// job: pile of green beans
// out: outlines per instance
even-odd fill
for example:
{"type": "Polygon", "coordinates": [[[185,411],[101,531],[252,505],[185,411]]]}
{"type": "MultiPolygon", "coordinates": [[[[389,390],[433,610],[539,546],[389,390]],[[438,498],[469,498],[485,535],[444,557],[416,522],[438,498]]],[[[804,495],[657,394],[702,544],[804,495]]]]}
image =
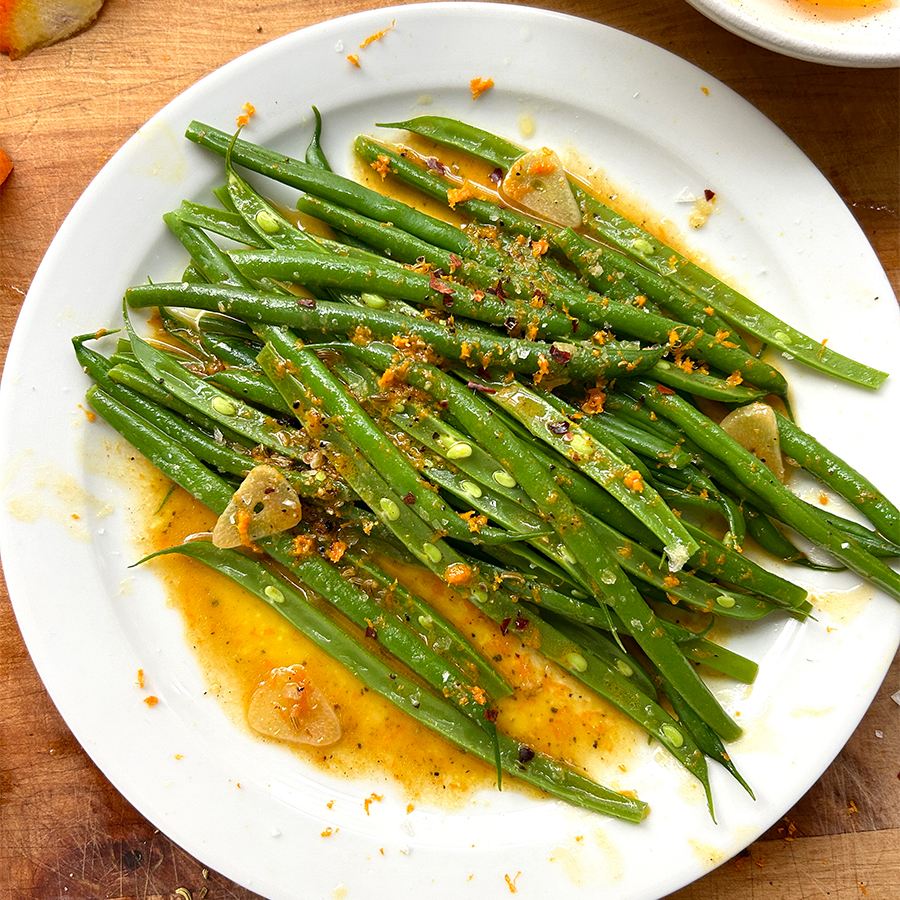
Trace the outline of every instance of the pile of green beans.
{"type": "MultiPolygon", "coordinates": [[[[76,357],[94,383],[86,395],[93,409],[171,479],[218,515],[260,459],[278,465],[303,500],[303,519],[291,532],[269,535],[238,552],[195,542],[166,551],[186,554],[235,579],[399,708],[498,770],[514,774],[569,802],[638,823],[648,807],[505,735],[502,700],[514,692],[480,645],[418,596],[414,582],[399,587],[378,561],[386,555],[420,568],[447,582],[458,596],[637,723],[703,785],[712,814],[708,760],[722,765],[749,791],[725,748],[742,733],[701,677],[703,672],[752,683],[757,665],[708,637],[718,620],[810,615],[808,592],[743,556],[741,544],[751,538],[783,559],[817,566],[788,539],[791,528],[830,554],[833,568],[848,567],[900,599],[900,576],[883,560],[900,554],[900,513],[876,487],[778,412],[783,450],[796,464],[849,501],[872,527],[827,515],[798,498],[700,409],[697,396],[732,408],[788,392],[782,374],[748,350],[741,332],[754,305],[685,260],[676,278],[656,264],[669,250],[577,188],[584,229],[559,228],[480,196],[455,207],[471,220],[460,228],[335,174],[322,153],[319,116],[305,161],[292,159],[195,122],[186,136],[226,159],[218,207],[189,200],[163,218],[188,254],[181,282],[136,285],[126,293],[125,334],[108,357],[87,346],[106,332],[74,338],[76,357]],[[299,218],[266,200],[236,169],[238,165],[299,190],[299,218]],[[141,338],[128,309],[158,310],[164,341],[141,338]],[[278,573],[284,569],[343,614],[333,619],[278,573]],[[329,239],[300,225],[310,215],[332,230],[329,239]],[[697,526],[696,510],[718,526],[720,538],[697,526]],[[341,565],[330,561],[339,537],[341,565]]],[[[431,117],[400,126],[485,160],[503,172],[525,152],[501,138],[459,122],[431,117]]],[[[447,173],[437,150],[424,168],[404,150],[358,139],[360,158],[449,204],[447,173]]],[[[816,347],[815,365],[874,387],[882,374],[816,347]]],[[[806,342],[769,314],[753,312],[764,341],[778,330],[801,360],[806,342]]]]}

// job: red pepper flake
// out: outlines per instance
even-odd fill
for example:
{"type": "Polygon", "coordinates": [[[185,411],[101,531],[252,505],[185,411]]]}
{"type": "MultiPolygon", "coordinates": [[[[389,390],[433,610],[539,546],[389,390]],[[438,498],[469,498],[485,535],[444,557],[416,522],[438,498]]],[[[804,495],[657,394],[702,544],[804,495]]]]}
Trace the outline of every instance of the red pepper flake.
{"type": "Polygon", "coordinates": [[[517,616],[514,623],[514,628],[517,633],[523,633],[526,629],[528,627],[529,621],[528,619],[521,616],[517,616]]]}
{"type": "Polygon", "coordinates": [[[568,433],[570,429],[568,423],[564,421],[560,422],[553,422],[547,423],[547,429],[552,433],[558,435],[564,435],[568,433]]]}
{"type": "Polygon", "coordinates": [[[484,93],[493,87],[495,82],[490,78],[484,79],[480,77],[475,77],[470,82],[470,87],[473,99],[476,100],[484,93]]]}
{"type": "Polygon", "coordinates": [[[519,747],[518,756],[519,762],[524,764],[531,761],[535,756],[535,751],[527,746],[523,745],[519,747]]]}
{"type": "Polygon", "coordinates": [[[449,259],[450,261],[451,272],[458,268],[462,267],[462,261],[454,253],[450,253],[449,259]]]}
{"type": "Polygon", "coordinates": [[[572,333],[574,334],[576,333],[580,323],[578,319],[576,318],[571,319],[572,325],[572,333]]]}
{"type": "Polygon", "coordinates": [[[501,634],[505,636],[508,632],[510,623],[512,622],[512,617],[507,617],[502,620],[501,625],[501,634]]]}
{"type": "Polygon", "coordinates": [[[473,302],[479,303],[483,301],[485,296],[485,292],[479,289],[474,292],[473,297],[473,302]]]}
{"type": "Polygon", "coordinates": [[[316,308],[316,300],[313,298],[299,297],[297,300],[297,304],[302,307],[312,309],[316,308]]]}
{"type": "Polygon", "coordinates": [[[442,176],[446,176],[449,172],[448,168],[435,157],[427,157],[425,160],[426,167],[442,176]]]}
{"type": "Polygon", "coordinates": [[[415,502],[415,498],[414,494],[410,491],[403,498],[403,502],[408,505],[413,505],[415,502]]]}
{"type": "Polygon", "coordinates": [[[484,718],[488,721],[492,723],[496,722],[498,718],[498,710],[491,708],[487,708],[484,712],[484,718]]]}
{"type": "Polygon", "coordinates": [[[455,293],[455,289],[450,285],[440,280],[433,271],[430,275],[429,283],[431,289],[445,295],[451,295],[455,293]]]}
{"type": "Polygon", "coordinates": [[[377,640],[377,630],[370,621],[366,620],[367,624],[365,631],[365,637],[370,639],[377,640]]]}
{"type": "Polygon", "coordinates": [[[716,195],[713,191],[709,189],[704,189],[704,195],[706,202],[712,202],[716,195]]]}
{"type": "Polygon", "coordinates": [[[504,176],[503,170],[499,166],[490,173],[488,177],[490,182],[498,186],[502,181],[504,176]]]}
{"type": "Polygon", "coordinates": [[[467,382],[467,387],[483,393],[490,394],[496,394],[496,389],[491,388],[472,381],[467,382]]]}
{"type": "Polygon", "coordinates": [[[568,364],[572,356],[571,352],[560,349],[557,345],[553,344],[550,347],[549,353],[552,359],[560,365],[564,365],[568,364]]]}
{"type": "Polygon", "coordinates": [[[676,392],[671,388],[665,385],[659,384],[658,383],[657,388],[658,393],[665,395],[674,395],[676,392]]]}
{"type": "Polygon", "coordinates": [[[508,332],[514,331],[519,325],[518,319],[514,316],[508,316],[504,322],[504,326],[508,332]]]}

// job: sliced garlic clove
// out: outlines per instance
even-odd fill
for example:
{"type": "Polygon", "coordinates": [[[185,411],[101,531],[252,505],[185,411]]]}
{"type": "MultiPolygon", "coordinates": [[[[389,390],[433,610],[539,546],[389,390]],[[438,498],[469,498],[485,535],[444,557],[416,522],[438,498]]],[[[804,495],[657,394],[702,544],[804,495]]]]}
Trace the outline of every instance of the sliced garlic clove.
{"type": "Polygon", "coordinates": [[[299,665],[272,669],[264,681],[260,683],[250,702],[247,715],[248,724],[256,731],[267,736],[295,743],[319,746],[325,746],[338,742],[343,732],[336,713],[321,691],[310,679],[304,667],[299,665]]]}
{"type": "Polygon", "coordinates": [[[501,195],[537,216],[555,224],[574,228],[580,226],[582,222],[580,210],[569,185],[565,171],[557,153],[547,148],[528,152],[510,167],[500,186],[501,195]]]}
{"type": "Polygon", "coordinates": [[[302,508],[298,494],[279,470],[269,465],[261,465],[254,468],[246,477],[217,521],[212,534],[212,543],[219,548],[230,548],[249,545],[260,538],[288,530],[301,520],[302,508]]]}
{"type": "Polygon", "coordinates": [[[755,402],[731,412],[723,418],[720,424],[724,431],[767,466],[781,482],[785,482],[785,466],[781,451],[777,420],[774,410],[765,403],[755,402]]]}

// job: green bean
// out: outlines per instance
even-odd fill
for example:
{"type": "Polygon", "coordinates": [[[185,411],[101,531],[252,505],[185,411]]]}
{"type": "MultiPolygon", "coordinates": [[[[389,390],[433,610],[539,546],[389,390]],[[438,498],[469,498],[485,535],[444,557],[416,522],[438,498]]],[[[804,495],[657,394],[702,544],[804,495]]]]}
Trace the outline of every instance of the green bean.
{"type": "Polygon", "coordinates": [[[231,135],[195,121],[190,124],[186,132],[188,139],[223,156],[230,150],[232,161],[280,182],[355,210],[380,221],[390,221],[428,241],[461,256],[477,257],[480,247],[460,229],[425,215],[404,204],[392,200],[340,176],[241,140],[232,141],[231,135]]]}
{"type": "MultiPolygon", "coordinates": [[[[748,684],[753,683],[758,672],[758,665],[750,660],[723,647],[675,623],[660,617],[659,622],[678,644],[679,648],[693,661],[704,664],[708,668],[748,684]]],[[[550,622],[556,622],[552,615],[606,630],[625,631],[624,627],[614,613],[612,623],[608,621],[603,609],[591,603],[582,601],[540,583],[536,583],[527,591],[515,591],[506,580],[506,589],[519,594],[520,602],[533,603],[540,609],[550,610],[550,622]]]]}
{"type": "Polygon", "coordinates": [[[287,428],[259,410],[209,382],[190,373],[172,359],[137,336],[126,313],[125,319],[137,360],[150,375],[185,404],[200,411],[211,420],[283,455],[295,459],[300,459],[311,447],[302,432],[287,428]]]}
{"type": "Polygon", "coordinates": [[[239,287],[251,287],[250,283],[239,271],[228,258],[203,230],[190,224],[173,212],[163,215],[164,221],[189,252],[193,263],[209,282],[227,284],[239,287]]]}
{"type": "MultiPolygon", "coordinates": [[[[387,160],[389,171],[403,181],[443,204],[449,207],[448,190],[450,186],[447,181],[408,159],[405,151],[397,152],[361,134],[355,139],[354,150],[363,159],[372,163],[381,157],[387,160]]],[[[458,207],[479,222],[505,227],[534,239],[539,239],[547,233],[548,225],[493,202],[478,197],[456,200],[453,208],[458,207]]],[[[565,281],[572,287],[577,286],[577,280],[568,272],[565,281]]]]}
{"type": "Polygon", "coordinates": [[[694,294],[714,308],[720,316],[811,368],[861,386],[876,388],[887,378],[887,374],[846,357],[828,348],[824,342],[817,342],[781,320],[733,288],[709,273],[583,191],[575,190],[576,198],[580,204],[586,228],[603,240],[637,259],[652,270],[671,279],[679,287],[694,294]]]}
{"type": "Polygon", "coordinates": [[[735,384],[726,379],[695,369],[689,371],[673,362],[662,360],[654,368],[653,374],[657,381],[682,392],[728,404],[738,404],[748,402],[762,398],[767,392],[740,384],[735,384]]]}
{"type": "Polygon", "coordinates": [[[579,379],[637,373],[654,365],[663,351],[643,348],[631,343],[615,341],[595,349],[583,344],[552,344],[495,336],[488,341],[482,331],[456,324],[452,334],[444,325],[399,314],[320,301],[305,303],[298,299],[220,285],[155,284],[129,288],[126,295],[129,305],[135,308],[171,305],[222,312],[252,321],[288,326],[307,334],[354,335],[363,327],[376,338],[390,342],[398,335],[421,340],[441,356],[477,364],[492,361],[525,374],[544,374],[552,378],[579,379]]]}
{"type": "Polygon", "coordinates": [[[501,592],[494,591],[482,605],[483,611],[507,628],[513,623],[515,629],[527,644],[531,631],[538,635],[540,654],[551,660],[603,698],[607,699],[655,738],[689,771],[700,781],[706,792],[711,810],[712,803],[705,759],[693,741],[653,699],[649,697],[620,670],[603,644],[603,655],[598,654],[548,623],[533,613],[526,619],[521,616],[518,605],[507,600],[501,592]]]}
{"type": "Polygon", "coordinates": [[[553,627],[601,659],[611,668],[649,698],[656,699],[656,690],[648,675],[633,657],[624,652],[619,645],[605,634],[585,625],[570,620],[563,616],[551,613],[541,613],[553,627]]]}
{"type": "Polygon", "coordinates": [[[526,153],[524,149],[498,136],[477,127],[461,121],[438,116],[422,116],[409,120],[392,123],[377,123],[379,127],[407,130],[440,143],[446,143],[463,150],[500,168],[506,170],[526,153]]]}
{"type": "Polygon", "coordinates": [[[453,662],[469,681],[484,688],[489,697],[496,699],[511,695],[512,689],[498,672],[474,650],[460,630],[415,593],[407,589],[377,565],[371,554],[362,554],[349,547],[340,560],[350,565],[379,586],[380,590],[374,592],[374,601],[408,623],[411,630],[419,635],[426,644],[448,661],[453,662]]]}
{"type": "MultiPolygon", "coordinates": [[[[423,483],[419,473],[400,449],[391,442],[322,362],[311,351],[298,349],[292,341],[280,341],[272,334],[270,345],[314,401],[312,405],[324,414],[329,425],[328,440],[334,441],[334,430],[340,432],[355,450],[358,463],[360,454],[373,466],[390,471],[390,485],[397,496],[430,526],[433,532],[443,532],[456,539],[480,541],[494,540],[503,541],[520,539],[521,535],[487,527],[472,533],[462,518],[442,500],[436,492],[423,483]]],[[[276,359],[270,354],[263,368],[269,372],[276,359]]]]}
{"type": "MultiPolygon", "coordinates": [[[[474,510],[499,524],[519,539],[539,537],[547,535],[552,529],[533,514],[529,513],[516,504],[489,488],[475,485],[473,491],[473,483],[466,475],[431,461],[425,465],[423,473],[428,480],[459,499],[470,510],[474,510]]],[[[482,528],[473,526],[473,538],[478,541],[482,528]]]]}
{"type": "MultiPolygon", "coordinates": [[[[657,619],[627,579],[616,560],[596,537],[576,508],[526,447],[505,430],[497,430],[491,423],[490,408],[486,402],[434,367],[412,362],[404,369],[407,380],[448,405],[452,413],[483,446],[505,465],[538,506],[542,517],[550,520],[571,555],[589,574],[593,591],[618,611],[626,627],[641,647],[679,688],[683,696],[710,726],[725,739],[736,738],[742,731],[723,711],[711,693],[679,651],[664,629],[657,628],[657,619]]],[[[347,350],[373,362],[380,357],[375,348],[355,348],[347,350]]]]}
{"type": "Polygon", "coordinates": [[[310,165],[328,171],[333,171],[325,155],[321,145],[322,123],[322,117],[317,107],[313,104],[312,109],[314,115],[315,123],[313,134],[308,145],[305,156],[306,162],[310,165]]]}
{"type": "Polygon", "coordinates": [[[638,264],[628,256],[613,249],[593,242],[569,228],[562,228],[553,232],[552,241],[578,269],[595,290],[603,291],[609,277],[624,278],[637,289],[644,292],[677,319],[712,333],[725,332],[724,339],[735,342],[746,349],[743,339],[709,306],[704,304],[691,294],[684,292],[661,276],[638,264]]]}
{"type": "Polygon", "coordinates": [[[82,335],[73,339],[76,357],[83,368],[110,398],[125,406],[160,430],[172,435],[173,439],[183,445],[204,462],[213,465],[221,471],[241,476],[246,475],[255,464],[253,458],[216,441],[181,417],[141,394],[113,380],[110,373],[112,368],[104,357],[84,345],[84,341],[93,339],[96,335],[82,335]]]}
{"type": "Polygon", "coordinates": [[[207,415],[202,411],[181,400],[152,378],[133,357],[128,363],[118,363],[109,370],[109,378],[116,383],[140,394],[159,405],[176,413],[209,434],[218,431],[228,443],[249,449],[255,446],[258,442],[239,433],[207,415]]]}
{"type": "Polygon", "coordinates": [[[660,678],[659,683],[671,703],[677,717],[682,726],[690,733],[695,742],[707,756],[719,762],[749,794],[751,798],[755,800],[753,791],[739,772],[718,736],[703,722],[683,699],[660,678]]]}
{"type": "Polygon", "coordinates": [[[186,223],[241,243],[262,248],[270,246],[269,241],[263,241],[254,230],[249,227],[241,215],[230,210],[223,210],[198,204],[183,200],[179,208],[173,214],[186,223]]]}
{"type": "Polygon", "coordinates": [[[819,518],[809,505],[785,488],[770,470],[708,418],[676,395],[663,394],[654,384],[638,382],[637,388],[650,408],[668,418],[705,451],[726,465],[738,480],[773,506],[786,523],[824,549],[837,559],[893,596],[900,599],[900,576],[877,558],[866,552],[855,539],[819,518]]]}
{"type": "Polygon", "coordinates": [[[816,563],[794,545],[773,522],[769,517],[747,505],[744,511],[749,535],[760,548],[773,556],[782,560],[817,570],[832,571],[843,571],[846,566],[834,566],[816,563]]]}
{"type": "Polygon", "coordinates": [[[497,291],[498,287],[519,299],[531,300],[541,285],[545,286],[542,277],[537,285],[533,278],[546,273],[533,271],[537,266],[533,256],[529,267],[511,266],[511,260],[504,260],[502,265],[489,266],[465,257],[460,257],[404,231],[392,222],[379,222],[315,197],[308,195],[300,198],[297,204],[298,210],[314,216],[338,231],[351,234],[380,249],[389,258],[412,264],[422,260],[453,275],[454,279],[472,285],[485,291],[497,291]]]}
{"type": "Polygon", "coordinates": [[[765,616],[776,608],[773,604],[754,596],[730,591],[685,572],[673,573],[665,572],[662,560],[653,553],[634,541],[630,541],[596,518],[590,517],[589,521],[602,541],[614,550],[619,557],[623,569],[635,578],[652,585],[665,592],[670,599],[674,598],[690,607],[728,617],[752,620],[765,616]]]}
{"type": "MultiPolygon", "coordinates": [[[[777,370],[752,356],[743,349],[743,344],[727,329],[719,329],[711,334],[691,325],[677,322],[612,299],[615,293],[599,298],[579,289],[547,289],[547,297],[555,306],[580,319],[640,339],[669,344],[676,351],[694,359],[705,360],[729,376],[736,372],[744,378],[769,392],[781,395],[786,391],[786,382],[777,370]]],[[[706,397],[737,403],[758,397],[761,393],[738,385],[732,385],[699,372],[687,373],[674,367],[666,370],[664,377],[680,389],[685,389],[706,397]]],[[[636,289],[621,296],[623,300],[633,300],[637,293],[636,289]]],[[[357,151],[366,150],[365,140],[357,139],[357,151]]],[[[408,171],[410,163],[403,168],[404,175],[413,176],[408,171]]],[[[397,162],[389,151],[388,157],[397,162]]]]}
{"type": "Polygon", "coordinates": [[[776,411],[776,417],[782,452],[793,459],[802,467],[838,493],[865,515],[885,537],[895,543],[900,543],[900,512],[875,485],[787,418],[776,411]]]}
{"type": "Polygon", "coordinates": [[[259,371],[247,371],[236,367],[232,367],[209,375],[206,380],[226,389],[230,393],[250,404],[276,413],[281,416],[290,415],[290,410],[284,403],[283,399],[268,379],[259,371]]]}
{"type": "Polygon", "coordinates": [[[231,257],[239,269],[254,280],[267,277],[313,287],[328,287],[350,292],[367,291],[390,297],[395,297],[430,308],[492,324],[505,326],[509,330],[534,331],[534,338],[569,341],[590,335],[592,330],[581,328],[568,316],[554,310],[538,309],[523,301],[503,300],[481,290],[474,290],[454,281],[398,267],[390,263],[365,262],[318,253],[284,252],[250,250],[232,252],[231,257]]]}
{"type": "MultiPolygon", "coordinates": [[[[538,391],[541,397],[553,405],[571,421],[576,421],[587,431],[602,442],[614,439],[636,453],[668,468],[682,468],[691,462],[691,457],[680,447],[680,443],[660,438],[645,429],[620,421],[609,415],[604,416],[583,412],[550,392],[538,391]]],[[[611,444],[611,449],[616,450],[615,444],[611,444]]],[[[659,364],[653,370],[655,375],[659,364]]]]}
{"type": "Polygon", "coordinates": [[[551,446],[609,492],[651,530],[664,544],[671,568],[677,571],[698,548],[682,524],[666,506],[656,492],[639,477],[633,477],[633,469],[576,422],[566,419],[561,420],[557,405],[518,383],[479,382],[488,387],[487,397],[519,420],[535,437],[551,446]]]}
{"type": "Polygon", "coordinates": [[[251,371],[257,368],[256,358],[259,348],[248,341],[209,331],[204,328],[202,320],[207,314],[203,313],[199,324],[201,340],[206,349],[229,366],[242,368],[251,371]]]}
{"type": "MultiPolygon", "coordinates": [[[[581,208],[585,228],[605,242],[670,280],[681,289],[693,294],[727,320],[810,367],[862,386],[876,388],[886,379],[887,374],[840,355],[796,330],[655,237],[617,213],[570,180],[573,192],[581,208]]],[[[509,142],[487,132],[476,142],[474,135],[479,130],[448,119],[427,123],[427,134],[432,140],[454,144],[473,153],[478,146],[503,169],[509,168],[510,154],[521,151],[509,142]]],[[[416,119],[403,125],[410,131],[417,128],[416,119]]]]}

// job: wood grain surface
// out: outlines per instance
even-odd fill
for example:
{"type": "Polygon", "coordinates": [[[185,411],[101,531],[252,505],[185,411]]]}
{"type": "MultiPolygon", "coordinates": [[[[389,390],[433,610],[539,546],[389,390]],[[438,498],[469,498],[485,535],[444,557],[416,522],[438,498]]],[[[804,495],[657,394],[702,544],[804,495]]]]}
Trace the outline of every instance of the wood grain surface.
{"type": "MultiPolygon", "coordinates": [[[[14,62],[0,56],[0,144],[16,166],[0,193],[0,353],[5,358],[16,317],[42,255],[76,199],[117,148],[166,103],[207,73],[262,43],[315,22],[370,7],[359,0],[108,0],[95,25],[78,36],[14,62]]],[[[20,637],[5,589],[0,589],[0,896],[4,900],[151,900],[174,897],[178,887],[213,900],[250,900],[257,895],[204,868],[129,806],[81,750],[45,693],[20,637]]],[[[782,128],[823,172],[856,216],[897,290],[900,283],[900,174],[900,79],[897,71],[830,68],[785,58],[756,47],[710,23],[681,0],[566,0],[534,4],[592,19],[642,37],[681,56],[728,84],[782,128]]],[[[900,708],[890,697],[900,686],[898,660],[855,734],[831,767],[789,814],[741,855],[668,898],[672,900],[898,900],[900,892],[900,708]]]]}

